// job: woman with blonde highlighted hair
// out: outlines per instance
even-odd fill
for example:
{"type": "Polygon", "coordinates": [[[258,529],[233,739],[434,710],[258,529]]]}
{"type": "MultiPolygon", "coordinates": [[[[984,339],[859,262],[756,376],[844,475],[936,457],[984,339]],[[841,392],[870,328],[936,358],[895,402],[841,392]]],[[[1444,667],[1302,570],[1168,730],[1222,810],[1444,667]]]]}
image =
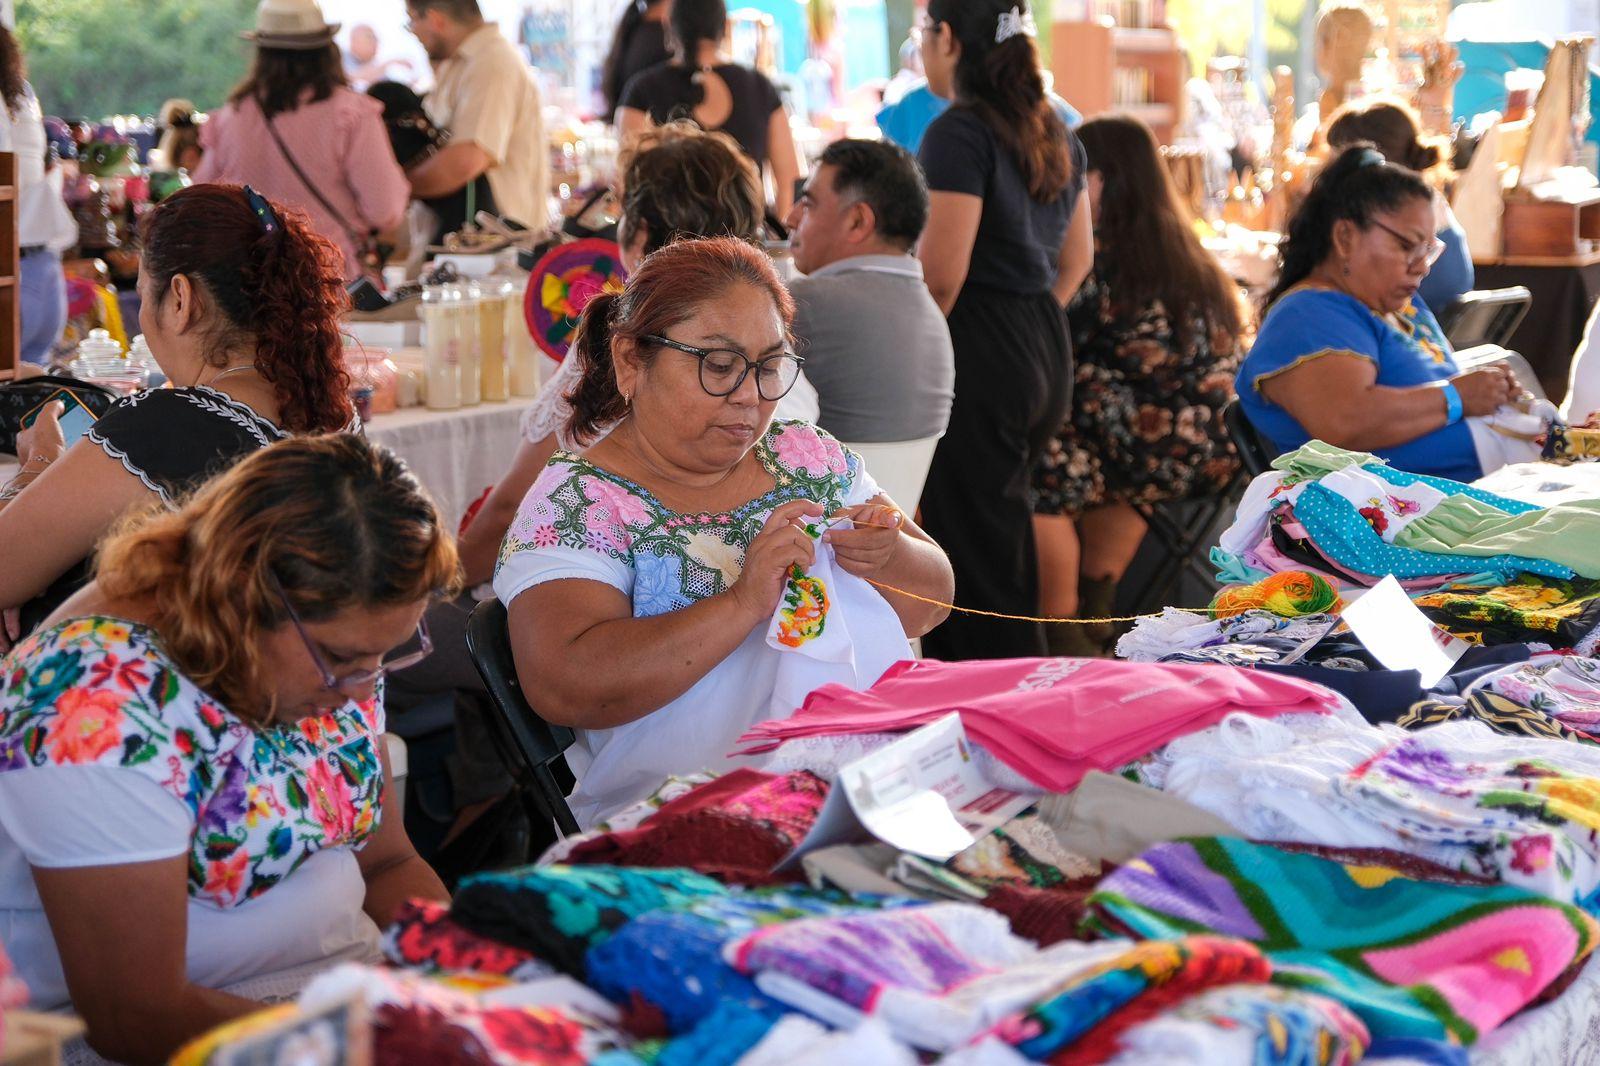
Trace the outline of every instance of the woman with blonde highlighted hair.
{"type": "Polygon", "coordinates": [[[204,488],[180,510],[133,520],[100,551],[99,577],[0,664],[0,935],[40,1009],[71,1008],[87,1021],[90,1046],[113,1061],[163,1061],[187,1039],[295,990],[319,970],[340,961],[376,959],[379,928],[408,897],[448,898],[438,877],[416,855],[388,798],[381,678],[431,650],[422,615],[429,602],[454,590],[457,554],[433,504],[397,458],[355,435],[295,438],[254,454],[204,488]]]}

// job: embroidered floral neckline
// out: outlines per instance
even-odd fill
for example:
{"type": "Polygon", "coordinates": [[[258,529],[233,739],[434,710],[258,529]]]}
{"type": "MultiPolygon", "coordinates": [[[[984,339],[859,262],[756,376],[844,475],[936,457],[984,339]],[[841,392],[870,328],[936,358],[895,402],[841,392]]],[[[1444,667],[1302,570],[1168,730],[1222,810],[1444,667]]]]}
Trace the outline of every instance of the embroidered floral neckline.
{"type": "Polygon", "coordinates": [[[579,472],[599,477],[639,496],[660,514],[668,517],[670,525],[710,525],[721,517],[740,522],[748,513],[761,509],[786,490],[795,478],[778,461],[771,444],[772,437],[788,424],[774,420],[754,447],[758,461],[775,482],[772,489],[734,508],[722,511],[679,512],[665,505],[655,493],[640,483],[602,467],[585,457],[574,452],[559,450],[552,456],[551,463],[564,462],[579,468],[579,472]]]}

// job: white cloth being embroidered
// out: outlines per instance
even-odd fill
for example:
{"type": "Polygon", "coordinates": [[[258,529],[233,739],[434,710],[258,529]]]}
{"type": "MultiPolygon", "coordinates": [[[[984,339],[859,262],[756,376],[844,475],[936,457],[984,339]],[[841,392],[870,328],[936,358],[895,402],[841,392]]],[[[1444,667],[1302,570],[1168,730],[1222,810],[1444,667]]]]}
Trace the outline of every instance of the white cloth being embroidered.
{"type": "MultiPolygon", "coordinates": [[[[630,598],[636,617],[649,617],[685,607],[732,587],[743,568],[745,547],[777,505],[796,499],[815,499],[831,511],[870,502],[880,491],[859,458],[814,426],[775,422],[757,450],[780,488],[732,512],[716,515],[673,514],[644,488],[596,468],[580,457],[558,453],[530,492],[509,531],[494,582],[496,594],[507,605],[529,589],[554,580],[589,580],[609,585],[630,598]]],[[[866,689],[896,662],[911,656],[899,617],[876,589],[856,576],[836,570],[830,596],[837,619],[849,619],[853,655],[849,661],[824,661],[775,650],[767,643],[767,626],[755,627],[733,651],[678,698],[638,720],[610,730],[580,730],[568,758],[579,785],[568,801],[580,825],[587,827],[649,795],[668,774],[706,768],[721,772],[760,761],[727,758],[740,736],[759,721],[790,716],[807,693],[829,682],[866,689]]]]}

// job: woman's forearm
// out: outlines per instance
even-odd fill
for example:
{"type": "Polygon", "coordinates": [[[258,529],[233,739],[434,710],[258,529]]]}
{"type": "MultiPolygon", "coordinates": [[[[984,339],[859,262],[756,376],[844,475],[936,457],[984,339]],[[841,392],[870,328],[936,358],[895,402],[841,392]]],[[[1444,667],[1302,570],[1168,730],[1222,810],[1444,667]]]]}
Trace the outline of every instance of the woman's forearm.
{"type": "Polygon", "coordinates": [[[155,1008],[139,996],[131,995],[119,1004],[110,1005],[100,1018],[91,1011],[84,1011],[89,1026],[87,1040],[92,1049],[106,1059],[135,1066],[164,1064],[186,1043],[225,1023],[264,1009],[263,1003],[190,984],[184,987],[170,1002],[155,1008]]]}
{"type": "Polygon", "coordinates": [[[950,610],[942,605],[952,603],[955,592],[953,571],[945,552],[918,530],[907,530],[900,548],[873,580],[924,598],[920,599],[879,588],[899,618],[907,636],[913,638],[925,635],[947,618],[950,610]],[[928,603],[923,600],[937,600],[939,605],[928,603]]]}
{"type": "Polygon", "coordinates": [[[1436,384],[1403,388],[1371,386],[1348,403],[1323,403],[1302,413],[1290,411],[1312,436],[1329,444],[1352,450],[1369,451],[1400,446],[1448,425],[1445,395],[1436,384]]]}
{"type": "MultiPolygon", "coordinates": [[[[555,724],[584,729],[610,729],[641,719],[683,695],[733,652],[765,618],[753,616],[729,590],[687,607],[652,617],[607,619],[584,631],[543,661],[525,660],[524,645],[513,645],[519,673],[540,715],[555,724]]],[[[512,603],[511,633],[515,634],[537,624],[537,611],[526,594],[512,603]]],[[[560,603],[545,602],[542,610],[561,610],[560,603]]]]}
{"type": "Polygon", "coordinates": [[[409,900],[420,898],[448,903],[450,895],[436,872],[413,852],[398,861],[367,874],[363,909],[381,928],[391,924],[400,907],[409,900]]]}

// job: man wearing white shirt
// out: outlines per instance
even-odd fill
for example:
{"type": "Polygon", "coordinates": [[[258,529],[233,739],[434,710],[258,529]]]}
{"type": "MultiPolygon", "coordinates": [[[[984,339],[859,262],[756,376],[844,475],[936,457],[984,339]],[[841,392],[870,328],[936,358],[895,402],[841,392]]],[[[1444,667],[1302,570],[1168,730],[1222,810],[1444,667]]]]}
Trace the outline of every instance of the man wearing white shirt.
{"type": "Polygon", "coordinates": [[[511,42],[491,23],[484,21],[477,0],[408,0],[409,26],[435,65],[435,87],[424,103],[429,116],[437,126],[449,132],[451,141],[408,174],[417,199],[431,199],[454,194],[486,172],[497,212],[542,232],[549,224],[549,166],[538,85],[534,73],[511,42]]]}

